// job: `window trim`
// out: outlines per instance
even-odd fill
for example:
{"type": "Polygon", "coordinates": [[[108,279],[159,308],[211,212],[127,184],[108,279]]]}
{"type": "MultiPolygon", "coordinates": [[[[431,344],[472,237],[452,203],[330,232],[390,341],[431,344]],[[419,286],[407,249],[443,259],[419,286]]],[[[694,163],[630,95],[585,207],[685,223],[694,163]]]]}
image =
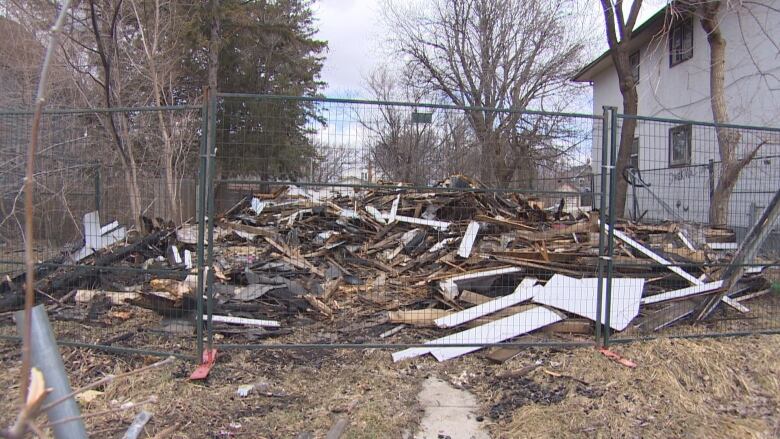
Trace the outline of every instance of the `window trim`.
{"type": "Polygon", "coordinates": [[[694,44],[694,29],[692,17],[688,17],[679,21],[672,26],[668,35],[669,63],[669,68],[673,67],[693,58],[694,44]],[[690,50],[683,54],[679,58],[675,56],[675,52],[673,47],[675,34],[685,30],[690,31],[690,50]]]}
{"type": "Polygon", "coordinates": [[[669,131],[668,160],[670,168],[690,166],[692,162],[692,124],[683,124],[670,128],[669,131]],[[674,160],[674,137],[677,132],[685,132],[687,140],[686,157],[681,160],[674,160]]]}

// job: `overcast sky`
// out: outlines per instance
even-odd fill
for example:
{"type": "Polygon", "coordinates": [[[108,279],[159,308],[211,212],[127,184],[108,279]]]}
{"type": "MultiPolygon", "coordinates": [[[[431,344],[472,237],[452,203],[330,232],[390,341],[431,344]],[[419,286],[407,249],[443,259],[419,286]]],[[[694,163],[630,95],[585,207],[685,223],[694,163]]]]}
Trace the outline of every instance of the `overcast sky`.
{"type": "MultiPolygon", "coordinates": [[[[328,51],[321,78],[328,83],[323,95],[330,97],[365,97],[363,79],[373,68],[383,63],[386,53],[382,48],[382,43],[385,39],[379,9],[381,2],[366,0],[320,0],[313,5],[318,21],[319,30],[318,37],[328,42],[328,51]]],[[[643,3],[640,23],[648,18],[664,4],[666,0],[650,0],[643,3]]],[[[602,47],[594,48],[593,52],[600,53],[606,45],[605,40],[602,47]]],[[[594,13],[599,15],[598,2],[594,2],[594,13]]],[[[599,27],[596,31],[603,35],[603,30],[599,27]]]]}
{"type": "Polygon", "coordinates": [[[328,51],[322,75],[323,79],[328,83],[324,94],[330,97],[355,97],[361,94],[364,75],[368,74],[374,66],[381,63],[382,55],[380,47],[383,40],[381,29],[378,2],[363,0],[321,0],[315,4],[315,12],[319,20],[319,38],[328,41],[328,51]]]}

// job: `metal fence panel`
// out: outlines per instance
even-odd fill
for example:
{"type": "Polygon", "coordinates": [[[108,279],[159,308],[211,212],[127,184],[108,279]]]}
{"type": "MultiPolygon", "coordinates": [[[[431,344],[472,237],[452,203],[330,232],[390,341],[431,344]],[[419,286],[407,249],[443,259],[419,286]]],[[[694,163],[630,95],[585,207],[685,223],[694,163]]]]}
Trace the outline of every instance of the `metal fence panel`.
{"type": "MultiPolygon", "coordinates": [[[[702,336],[780,331],[777,237],[770,236],[757,259],[746,265],[752,272],[732,291],[731,298],[720,304],[713,315],[702,321],[696,321],[695,314],[706,294],[719,291],[716,285],[746,232],[755,222],[768,202],[780,187],[780,168],[772,165],[780,152],[780,131],[772,128],[733,126],[720,128],[734,139],[736,146],[735,158],[745,163],[725,204],[728,210],[719,225],[711,212],[715,198],[726,192],[720,184],[726,168],[720,158],[718,128],[709,123],[629,116],[637,122],[635,140],[638,144],[635,171],[621,177],[630,179],[626,216],[634,221],[616,223],[615,227],[643,244],[660,258],[650,262],[619,236],[614,238],[618,251],[614,258],[614,279],[644,272],[652,279],[645,287],[645,298],[640,315],[627,330],[611,334],[612,341],[663,336],[702,336]],[[672,300],[660,300],[655,295],[679,290],[679,297],[672,300]]],[[[620,115],[616,126],[618,133],[627,117],[620,115]]],[[[619,299],[612,297],[613,307],[617,303],[619,299]]]]}
{"type": "MultiPolygon", "coordinates": [[[[36,300],[46,304],[58,340],[64,343],[92,346],[124,351],[195,356],[194,295],[175,290],[186,283],[190,254],[194,260],[195,244],[183,244],[177,240],[176,225],[195,222],[196,210],[198,144],[201,136],[201,108],[179,107],[97,110],[82,109],[46,111],[42,118],[39,147],[36,155],[35,196],[36,300]],[[118,126],[116,137],[110,127],[112,122],[118,126]],[[134,204],[143,218],[135,218],[134,204]],[[176,248],[178,261],[174,260],[171,248],[176,248]]],[[[3,157],[0,175],[0,205],[2,209],[0,263],[5,278],[0,291],[3,312],[16,308],[23,281],[22,223],[24,210],[21,194],[32,115],[28,112],[0,112],[0,153],[3,157]]],[[[3,337],[15,337],[11,313],[3,313],[0,328],[3,337]]]]}
{"type": "MultiPolygon", "coordinates": [[[[595,220],[575,230],[573,220],[588,216],[594,203],[603,199],[592,192],[594,173],[590,165],[595,133],[602,132],[602,117],[553,113],[522,113],[496,109],[474,109],[424,104],[223,94],[216,104],[216,154],[213,192],[216,216],[213,272],[225,274],[211,285],[215,319],[226,315],[279,323],[279,329],[245,330],[214,321],[219,348],[321,347],[420,347],[431,341],[440,347],[435,355],[443,358],[483,346],[561,344],[594,344],[594,325],[585,318],[574,318],[564,326],[562,312],[529,303],[533,284],[543,284],[558,272],[595,279],[598,275],[598,227],[595,220]],[[501,134],[475,131],[474,119],[515,125],[501,134]],[[584,265],[566,269],[578,257],[584,265]]],[[[589,287],[562,288],[563,299],[595,311],[596,291],[589,287]]],[[[399,355],[415,355],[425,348],[399,355]]]]}

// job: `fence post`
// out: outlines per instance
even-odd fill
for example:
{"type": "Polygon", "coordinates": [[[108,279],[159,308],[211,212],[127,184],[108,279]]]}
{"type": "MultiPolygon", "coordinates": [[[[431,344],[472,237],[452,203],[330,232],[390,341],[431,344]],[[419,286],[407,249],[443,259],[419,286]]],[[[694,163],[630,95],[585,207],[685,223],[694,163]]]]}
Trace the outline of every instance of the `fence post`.
{"type": "Polygon", "coordinates": [[[604,346],[609,346],[610,324],[610,316],[612,301],[613,258],[614,250],[615,210],[615,197],[617,180],[616,175],[617,139],[617,122],[618,120],[616,107],[610,107],[611,117],[610,129],[609,180],[609,215],[608,219],[609,229],[607,240],[607,254],[606,258],[607,268],[606,296],[605,300],[604,321],[604,346]]]}
{"type": "Polygon", "coordinates": [[[215,197],[214,177],[216,166],[216,128],[217,106],[217,94],[216,90],[210,90],[208,102],[208,129],[206,163],[207,172],[206,175],[207,180],[205,193],[207,201],[205,205],[208,225],[207,234],[208,243],[206,264],[208,268],[206,275],[206,308],[207,322],[206,326],[207,336],[207,345],[209,350],[213,350],[213,328],[212,324],[213,302],[213,290],[214,274],[212,269],[213,265],[213,243],[215,223],[214,221],[215,197]]]}
{"type": "Polygon", "coordinates": [[[711,203],[714,196],[715,188],[714,165],[714,160],[709,158],[708,167],[708,178],[709,190],[708,195],[709,193],[709,202],[711,203]]]}
{"type": "Polygon", "coordinates": [[[205,176],[206,168],[206,149],[208,133],[209,112],[208,100],[209,92],[205,87],[203,95],[203,103],[201,111],[201,134],[199,156],[198,181],[196,200],[196,215],[198,227],[197,244],[197,264],[196,321],[197,353],[197,361],[200,362],[203,357],[203,317],[204,279],[205,257],[204,253],[205,233],[205,202],[206,180],[205,176]]]}
{"type": "Polygon", "coordinates": [[[101,179],[100,166],[98,165],[95,169],[94,185],[95,199],[95,210],[100,214],[101,200],[101,179]]]}
{"type": "Polygon", "coordinates": [[[609,107],[603,106],[602,125],[601,152],[601,162],[599,196],[599,257],[597,263],[598,276],[597,287],[597,301],[595,325],[595,341],[598,348],[602,345],[601,322],[601,313],[603,305],[604,278],[605,236],[606,230],[605,226],[606,216],[607,173],[608,167],[609,153],[608,149],[610,128],[609,107]]]}

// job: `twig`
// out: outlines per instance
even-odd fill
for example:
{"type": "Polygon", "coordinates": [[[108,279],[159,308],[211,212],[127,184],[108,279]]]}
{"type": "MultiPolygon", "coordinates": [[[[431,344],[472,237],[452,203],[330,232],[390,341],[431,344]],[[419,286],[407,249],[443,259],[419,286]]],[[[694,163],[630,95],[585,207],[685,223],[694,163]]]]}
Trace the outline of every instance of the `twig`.
{"type": "Polygon", "coordinates": [[[119,407],[111,408],[78,416],[69,417],[60,419],[54,422],[48,423],[43,426],[45,428],[49,428],[61,424],[81,419],[86,419],[129,410],[143,405],[157,402],[157,397],[154,396],[138,403],[130,403],[122,405],[119,407]]]}
{"type": "Polygon", "coordinates": [[[139,369],[135,369],[118,375],[108,375],[99,380],[81,387],[62,397],[45,405],[41,409],[41,411],[45,411],[69,399],[74,396],[87,390],[95,388],[118,379],[120,379],[147,371],[173,362],[175,358],[171,356],[165,359],[139,369]]]}
{"type": "Polygon", "coordinates": [[[25,261],[26,273],[24,321],[20,394],[21,405],[25,403],[25,399],[28,391],[31,366],[31,330],[32,308],[34,304],[34,254],[33,241],[34,237],[33,222],[33,187],[35,164],[35,153],[37,146],[41,119],[46,97],[48,74],[59,34],[70,6],[70,0],[64,0],[61,10],[51,30],[49,43],[44,58],[38,86],[36,102],[32,125],[30,142],[27,152],[27,165],[24,183],[25,199],[24,205],[25,211],[25,261]]]}

